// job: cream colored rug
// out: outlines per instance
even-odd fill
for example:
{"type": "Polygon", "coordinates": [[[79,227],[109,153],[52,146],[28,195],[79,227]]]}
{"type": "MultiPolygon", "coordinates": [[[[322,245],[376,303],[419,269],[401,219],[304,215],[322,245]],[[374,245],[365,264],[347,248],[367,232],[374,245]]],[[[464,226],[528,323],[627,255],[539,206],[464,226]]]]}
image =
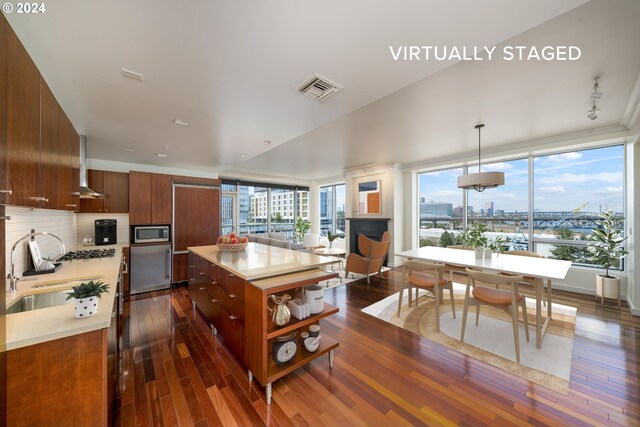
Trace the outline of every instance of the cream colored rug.
{"type": "Polygon", "coordinates": [[[520,363],[516,363],[511,319],[505,312],[486,306],[481,306],[479,325],[475,326],[475,307],[471,308],[468,315],[464,342],[460,341],[465,285],[454,283],[454,297],[456,312],[456,319],[452,316],[448,290],[444,295],[444,301],[440,308],[440,332],[436,332],[435,323],[435,302],[431,295],[421,290],[418,307],[407,307],[408,297],[405,291],[400,316],[396,316],[399,293],[392,295],[377,303],[363,309],[366,313],[425,337],[458,351],[550,389],[564,394],[568,393],[569,387],[576,314],[576,308],[556,304],[552,306],[552,319],[542,343],[542,349],[537,349],[535,345],[535,299],[527,297],[530,341],[526,341],[523,324],[520,324],[520,363]]]}

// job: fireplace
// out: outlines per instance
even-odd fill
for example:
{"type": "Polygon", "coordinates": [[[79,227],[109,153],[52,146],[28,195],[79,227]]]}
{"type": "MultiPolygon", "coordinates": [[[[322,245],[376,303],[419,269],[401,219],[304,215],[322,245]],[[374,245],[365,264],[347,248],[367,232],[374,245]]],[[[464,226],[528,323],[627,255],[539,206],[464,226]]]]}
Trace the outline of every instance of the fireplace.
{"type": "MultiPolygon", "coordinates": [[[[362,255],[357,246],[358,244],[358,235],[362,234],[371,239],[376,241],[380,241],[384,232],[388,230],[388,226],[389,218],[346,218],[349,222],[349,253],[356,253],[362,255]]],[[[387,259],[383,265],[387,265],[387,259]]]]}

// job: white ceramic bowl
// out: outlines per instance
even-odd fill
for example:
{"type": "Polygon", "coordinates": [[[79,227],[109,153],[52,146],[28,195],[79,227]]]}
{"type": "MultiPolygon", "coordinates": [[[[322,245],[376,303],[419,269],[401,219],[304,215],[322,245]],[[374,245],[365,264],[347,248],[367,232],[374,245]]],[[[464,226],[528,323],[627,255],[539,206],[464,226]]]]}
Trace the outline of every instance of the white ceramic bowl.
{"type": "Polygon", "coordinates": [[[320,342],[320,337],[309,337],[304,340],[304,345],[306,349],[310,352],[314,352],[318,349],[320,342]]]}

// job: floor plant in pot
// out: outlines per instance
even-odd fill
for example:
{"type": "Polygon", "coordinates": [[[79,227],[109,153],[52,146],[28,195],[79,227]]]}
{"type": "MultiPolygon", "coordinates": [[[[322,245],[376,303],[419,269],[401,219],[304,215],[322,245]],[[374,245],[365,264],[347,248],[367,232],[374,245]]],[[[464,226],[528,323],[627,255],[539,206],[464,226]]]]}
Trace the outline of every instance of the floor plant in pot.
{"type": "Polygon", "coordinates": [[[604,303],[604,298],[612,298],[618,300],[618,305],[620,305],[620,278],[609,274],[610,268],[619,268],[622,257],[628,253],[624,248],[623,242],[628,238],[622,236],[620,231],[615,224],[625,218],[616,217],[613,210],[608,210],[599,215],[601,220],[595,221],[598,227],[593,229],[593,233],[588,248],[591,262],[604,269],[606,274],[598,274],[596,277],[596,300],[599,296],[604,303]]]}
{"type": "Polygon", "coordinates": [[[99,301],[102,293],[108,292],[109,285],[104,284],[102,281],[93,281],[92,281],[80,284],[80,285],[72,287],[72,291],[67,295],[67,300],[74,299],[74,318],[83,318],[92,316],[97,313],[99,306],[99,301]]]}

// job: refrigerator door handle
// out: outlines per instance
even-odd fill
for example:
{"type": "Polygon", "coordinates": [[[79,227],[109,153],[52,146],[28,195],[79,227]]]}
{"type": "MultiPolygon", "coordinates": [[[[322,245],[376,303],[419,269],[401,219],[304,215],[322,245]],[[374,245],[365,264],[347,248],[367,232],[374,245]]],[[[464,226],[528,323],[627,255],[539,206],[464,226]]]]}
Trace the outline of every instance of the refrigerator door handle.
{"type": "Polygon", "coordinates": [[[170,278],[169,271],[170,270],[169,268],[171,261],[171,250],[168,248],[166,251],[166,255],[165,272],[165,276],[168,280],[170,278]]]}

